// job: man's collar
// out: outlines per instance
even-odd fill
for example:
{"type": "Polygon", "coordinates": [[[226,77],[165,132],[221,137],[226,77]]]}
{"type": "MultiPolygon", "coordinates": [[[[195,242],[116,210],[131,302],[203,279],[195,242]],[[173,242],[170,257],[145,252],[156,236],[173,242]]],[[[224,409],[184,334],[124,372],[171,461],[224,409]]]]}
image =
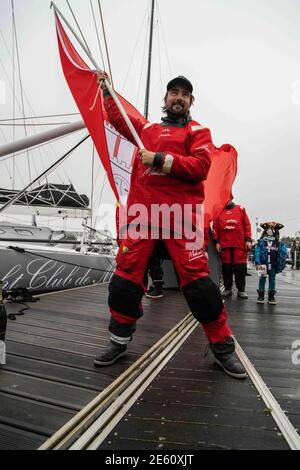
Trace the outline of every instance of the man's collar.
{"type": "Polygon", "coordinates": [[[168,124],[172,125],[176,125],[183,126],[185,125],[192,120],[192,119],[189,113],[187,114],[189,115],[177,115],[169,111],[166,112],[167,116],[161,118],[163,124],[168,125],[168,124]]]}

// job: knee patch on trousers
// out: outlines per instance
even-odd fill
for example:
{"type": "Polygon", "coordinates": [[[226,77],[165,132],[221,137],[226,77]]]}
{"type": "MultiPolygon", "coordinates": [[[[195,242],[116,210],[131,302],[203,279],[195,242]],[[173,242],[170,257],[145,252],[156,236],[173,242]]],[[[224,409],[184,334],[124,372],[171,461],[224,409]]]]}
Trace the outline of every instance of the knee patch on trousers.
{"type": "Polygon", "coordinates": [[[224,307],[219,289],[208,276],[198,279],[187,284],[181,289],[194,316],[199,322],[206,324],[211,323],[218,319],[220,313],[224,307]]]}
{"type": "Polygon", "coordinates": [[[140,307],[142,298],[144,293],[143,289],[140,285],[115,274],[114,274],[111,281],[109,285],[109,294],[108,303],[110,308],[115,311],[123,315],[128,316],[135,318],[140,318],[142,315],[142,311],[140,307]]]}

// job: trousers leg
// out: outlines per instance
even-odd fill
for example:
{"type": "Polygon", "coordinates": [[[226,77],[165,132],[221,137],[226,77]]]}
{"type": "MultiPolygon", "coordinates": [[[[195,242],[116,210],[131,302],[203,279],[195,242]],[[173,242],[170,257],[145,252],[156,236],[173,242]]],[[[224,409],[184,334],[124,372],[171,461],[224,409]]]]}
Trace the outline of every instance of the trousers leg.
{"type": "Polygon", "coordinates": [[[246,283],[247,267],[247,263],[248,253],[246,249],[234,248],[232,249],[233,257],[233,270],[235,278],[235,283],[237,288],[239,292],[244,292],[245,290],[246,283]]]}
{"type": "Polygon", "coordinates": [[[232,290],[233,280],[233,248],[223,248],[221,252],[220,257],[222,264],[222,276],[225,289],[226,290],[230,291],[232,290]]]}
{"type": "Polygon", "coordinates": [[[247,266],[246,264],[235,264],[233,267],[234,274],[235,278],[235,283],[238,290],[238,291],[243,292],[245,291],[246,280],[247,266]]]}
{"type": "Polygon", "coordinates": [[[269,273],[269,290],[271,291],[275,291],[276,289],[275,281],[276,279],[276,272],[274,268],[272,268],[269,273]]]}
{"type": "Polygon", "coordinates": [[[227,323],[226,317],[226,313],[219,289],[210,278],[208,275],[209,270],[207,256],[205,250],[185,250],[185,240],[172,240],[166,240],[166,245],[173,261],[180,280],[180,286],[192,313],[197,320],[201,323],[209,342],[213,344],[220,342],[224,342],[232,333],[227,323]]]}
{"type": "Polygon", "coordinates": [[[266,279],[268,278],[261,276],[259,278],[259,285],[258,289],[261,291],[264,291],[265,289],[266,279]]]}
{"type": "Polygon", "coordinates": [[[115,343],[126,344],[131,340],[132,335],[136,328],[136,321],[143,315],[142,298],[146,289],[144,282],[144,274],[156,240],[145,238],[141,238],[136,240],[129,239],[123,240],[118,252],[116,259],[116,269],[109,286],[109,294],[108,303],[111,315],[109,326],[109,330],[111,334],[111,338],[115,343]]]}
{"type": "Polygon", "coordinates": [[[225,289],[230,291],[232,290],[233,278],[233,265],[230,263],[222,263],[222,273],[223,281],[225,289]]]}

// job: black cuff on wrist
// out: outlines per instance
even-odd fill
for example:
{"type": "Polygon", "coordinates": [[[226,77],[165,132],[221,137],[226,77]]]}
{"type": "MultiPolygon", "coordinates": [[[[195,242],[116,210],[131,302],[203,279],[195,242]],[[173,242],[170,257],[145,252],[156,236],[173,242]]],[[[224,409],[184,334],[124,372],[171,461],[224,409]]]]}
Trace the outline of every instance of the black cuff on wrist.
{"type": "Polygon", "coordinates": [[[161,168],[164,154],[164,152],[156,152],[154,158],[153,163],[153,167],[160,168],[161,168]]]}

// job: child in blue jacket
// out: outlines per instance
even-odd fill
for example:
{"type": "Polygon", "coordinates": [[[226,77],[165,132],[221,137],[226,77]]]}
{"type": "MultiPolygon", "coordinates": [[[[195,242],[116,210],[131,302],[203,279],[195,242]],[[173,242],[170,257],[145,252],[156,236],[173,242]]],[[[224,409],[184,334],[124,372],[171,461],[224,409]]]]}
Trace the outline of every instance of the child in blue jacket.
{"type": "Polygon", "coordinates": [[[266,275],[259,278],[258,295],[257,303],[261,304],[264,303],[265,286],[268,275],[269,280],[268,303],[272,305],[276,305],[275,294],[276,293],[275,284],[276,274],[282,272],[286,263],[287,247],[283,242],[279,241],[279,230],[284,227],[282,224],[275,222],[266,222],[260,225],[264,230],[261,237],[258,241],[255,251],[255,262],[257,269],[261,269],[264,265],[266,268],[266,275]]]}

